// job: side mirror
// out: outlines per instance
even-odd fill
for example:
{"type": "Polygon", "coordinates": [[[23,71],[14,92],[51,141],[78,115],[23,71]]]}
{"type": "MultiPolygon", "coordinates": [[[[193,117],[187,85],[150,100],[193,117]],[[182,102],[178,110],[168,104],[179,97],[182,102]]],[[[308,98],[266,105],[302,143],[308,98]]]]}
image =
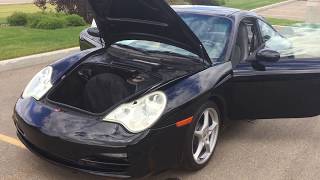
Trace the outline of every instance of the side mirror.
{"type": "Polygon", "coordinates": [[[251,62],[252,66],[255,70],[261,71],[265,71],[267,69],[265,68],[267,64],[278,62],[280,59],[280,53],[276,51],[269,49],[265,48],[267,49],[262,49],[257,52],[255,58],[255,60],[251,62]]]}
{"type": "Polygon", "coordinates": [[[258,51],[256,55],[256,60],[259,61],[269,63],[274,63],[279,61],[280,59],[280,53],[276,51],[269,49],[262,49],[258,51]]]}
{"type": "Polygon", "coordinates": [[[89,27],[87,31],[89,35],[96,37],[100,37],[100,33],[98,29],[99,28],[94,27],[90,27],[90,29],[89,27]]]}
{"type": "Polygon", "coordinates": [[[271,36],[267,35],[266,34],[263,38],[264,43],[265,42],[271,39],[271,36]]]}

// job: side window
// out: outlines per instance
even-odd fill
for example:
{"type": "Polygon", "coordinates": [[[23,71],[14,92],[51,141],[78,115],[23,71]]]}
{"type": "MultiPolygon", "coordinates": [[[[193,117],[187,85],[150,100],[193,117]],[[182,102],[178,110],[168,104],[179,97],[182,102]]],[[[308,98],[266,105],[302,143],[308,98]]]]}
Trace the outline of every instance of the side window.
{"type": "Polygon", "coordinates": [[[258,20],[258,22],[262,38],[263,42],[267,42],[271,39],[274,38],[278,38],[280,35],[270,26],[261,20],[258,20]]]}
{"type": "Polygon", "coordinates": [[[260,28],[261,36],[262,40],[266,48],[268,48],[277,51],[281,54],[282,57],[286,55],[283,55],[288,53],[288,52],[291,48],[291,44],[287,39],[283,37],[269,25],[263,21],[262,20],[258,20],[259,30],[260,28]]]}
{"type": "Polygon", "coordinates": [[[242,20],[238,27],[238,33],[236,43],[234,46],[231,59],[232,59],[233,64],[236,65],[241,62],[247,60],[249,56],[255,52],[259,45],[257,25],[255,20],[251,18],[246,19],[242,20]]]}

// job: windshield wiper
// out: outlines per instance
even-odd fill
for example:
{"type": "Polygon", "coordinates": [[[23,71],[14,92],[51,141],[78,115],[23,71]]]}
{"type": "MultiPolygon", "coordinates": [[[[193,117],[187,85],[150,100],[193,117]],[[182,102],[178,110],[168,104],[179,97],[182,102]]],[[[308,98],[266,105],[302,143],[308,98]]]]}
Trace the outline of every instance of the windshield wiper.
{"type": "Polygon", "coordinates": [[[190,55],[186,55],[178,53],[177,53],[170,51],[163,51],[151,50],[149,51],[145,51],[145,53],[152,54],[157,54],[164,55],[173,56],[185,58],[190,59],[197,62],[201,61],[201,59],[197,57],[190,55]]]}
{"type": "Polygon", "coordinates": [[[113,44],[115,45],[124,48],[136,51],[142,53],[142,54],[150,56],[151,54],[155,54],[169,56],[173,56],[185,58],[193,61],[198,63],[202,61],[200,58],[190,55],[186,55],[178,53],[176,53],[171,51],[167,51],[151,50],[146,50],[134,47],[129,45],[123,44],[113,44]]]}
{"type": "Polygon", "coordinates": [[[141,53],[147,55],[148,54],[145,50],[138,48],[128,45],[122,44],[113,44],[122,48],[133,50],[141,53]]]}

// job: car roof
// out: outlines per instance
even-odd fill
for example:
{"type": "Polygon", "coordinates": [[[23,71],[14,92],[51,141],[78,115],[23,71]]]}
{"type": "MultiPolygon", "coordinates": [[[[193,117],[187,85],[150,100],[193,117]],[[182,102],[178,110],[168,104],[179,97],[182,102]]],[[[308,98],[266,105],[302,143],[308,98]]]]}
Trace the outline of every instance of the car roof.
{"type": "Polygon", "coordinates": [[[172,5],[174,6],[170,6],[177,12],[184,12],[201,14],[206,15],[211,15],[230,16],[228,17],[232,16],[236,17],[237,16],[242,16],[247,15],[254,16],[258,17],[259,16],[255,13],[251,11],[247,11],[233,8],[218,6],[214,6],[196,5],[172,5]]]}

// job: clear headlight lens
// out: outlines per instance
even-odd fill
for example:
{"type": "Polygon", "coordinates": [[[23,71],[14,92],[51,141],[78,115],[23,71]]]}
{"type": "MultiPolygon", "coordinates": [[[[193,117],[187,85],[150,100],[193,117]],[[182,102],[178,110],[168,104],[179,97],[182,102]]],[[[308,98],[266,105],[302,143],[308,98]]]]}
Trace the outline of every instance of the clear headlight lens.
{"type": "Polygon", "coordinates": [[[39,100],[50,90],[52,86],[51,79],[53,68],[50,66],[48,66],[35,75],[33,78],[26,87],[23,93],[22,97],[25,98],[33,97],[34,98],[37,100],[39,100]]]}
{"type": "Polygon", "coordinates": [[[158,92],[151,93],[145,96],[127,104],[123,104],[118,107],[103,119],[104,121],[120,123],[129,131],[133,133],[137,133],[145,130],[149,128],[159,119],[163,112],[167,103],[167,97],[163,92],[157,91],[158,92]]]}

